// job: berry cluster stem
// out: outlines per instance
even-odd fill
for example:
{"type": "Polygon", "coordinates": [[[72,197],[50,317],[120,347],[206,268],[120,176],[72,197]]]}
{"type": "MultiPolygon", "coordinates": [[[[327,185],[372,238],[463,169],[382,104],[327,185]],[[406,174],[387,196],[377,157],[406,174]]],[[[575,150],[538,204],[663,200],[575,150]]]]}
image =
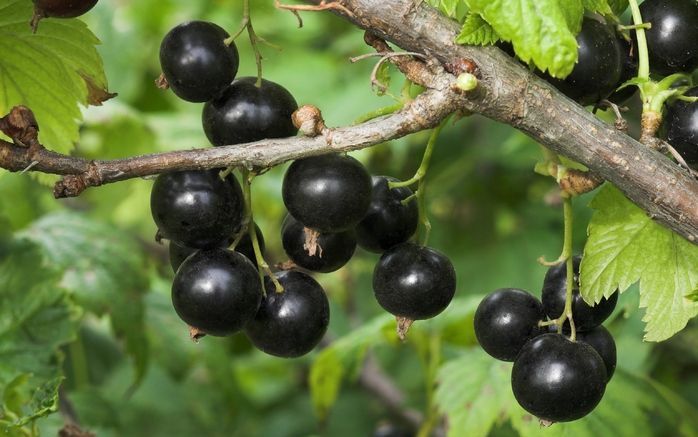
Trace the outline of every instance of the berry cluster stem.
{"type": "Polygon", "coordinates": [[[638,73],[636,77],[642,79],[649,79],[649,61],[647,43],[645,32],[646,26],[643,22],[637,0],[629,0],[629,4],[632,12],[633,22],[635,27],[638,47],[637,50],[639,61],[638,73]]]}
{"type": "Polygon", "coordinates": [[[423,225],[425,229],[423,244],[427,245],[431,229],[431,224],[426,211],[425,199],[426,187],[425,177],[429,167],[433,151],[440,132],[447,122],[449,118],[446,118],[432,130],[423,155],[421,163],[414,176],[406,181],[389,182],[389,189],[404,187],[408,187],[417,183],[418,187],[416,193],[419,211],[420,221],[423,225]]]}
{"type": "Polygon", "coordinates": [[[284,291],[283,287],[273,274],[261,251],[259,243],[254,225],[249,225],[254,223],[252,203],[251,182],[257,174],[244,168],[241,170],[244,201],[245,207],[245,218],[244,222],[248,224],[247,228],[253,247],[258,267],[259,274],[263,292],[265,292],[264,275],[268,274],[270,278],[274,283],[276,292],[280,293],[284,291]]]}
{"type": "Polygon", "coordinates": [[[572,252],[573,250],[573,218],[572,201],[570,197],[565,197],[563,202],[564,226],[564,237],[563,250],[562,254],[566,260],[566,298],[563,313],[558,320],[557,324],[560,331],[565,320],[569,320],[571,331],[570,340],[576,341],[576,331],[572,312],[572,308],[574,284],[574,272],[572,252]]]}
{"type": "Polygon", "coordinates": [[[249,37],[249,38],[255,57],[257,68],[257,81],[256,83],[257,87],[261,87],[262,79],[262,56],[258,44],[260,42],[266,42],[263,38],[259,37],[256,33],[253,26],[250,13],[250,5],[249,0],[243,0],[243,17],[241,26],[236,33],[226,40],[226,44],[230,44],[246,29],[249,37]]]}

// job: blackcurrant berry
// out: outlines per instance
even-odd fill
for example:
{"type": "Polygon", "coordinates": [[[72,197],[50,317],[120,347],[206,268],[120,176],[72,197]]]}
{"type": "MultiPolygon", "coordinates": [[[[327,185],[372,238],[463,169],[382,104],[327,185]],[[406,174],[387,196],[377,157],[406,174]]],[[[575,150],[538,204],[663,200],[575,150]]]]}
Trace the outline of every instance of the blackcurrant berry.
{"type": "Polygon", "coordinates": [[[35,10],[35,14],[44,17],[71,18],[81,16],[90,10],[96,5],[98,0],[34,0],[35,10]]]}
{"type": "Polygon", "coordinates": [[[617,357],[616,344],[610,332],[604,326],[599,326],[589,331],[577,333],[577,340],[588,344],[593,347],[603,360],[606,370],[607,376],[607,380],[610,380],[614,373],[616,367],[617,357]]]}
{"type": "Polygon", "coordinates": [[[445,255],[431,248],[418,245],[410,242],[406,242],[391,248],[382,255],[374,270],[373,277],[373,288],[377,301],[386,311],[397,316],[417,320],[427,319],[435,316],[443,311],[450,303],[455,293],[456,287],[456,277],[453,265],[445,255]]]}
{"type": "Polygon", "coordinates": [[[215,146],[231,145],[252,142],[266,139],[290,137],[296,135],[297,129],[293,124],[292,115],[298,106],[293,96],[282,86],[272,81],[262,80],[260,87],[255,86],[257,79],[253,77],[244,77],[237,80],[227,87],[221,96],[205,104],[202,116],[203,129],[210,142],[215,146]]]}
{"type": "Polygon", "coordinates": [[[306,246],[308,232],[316,232],[308,229],[290,215],[287,215],[282,225],[282,242],[285,252],[296,265],[305,269],[317,272],[328,273],[337,270],[346,264],[353,256],[356,246],[355,231],[351,230],[334,233],[318,233],[316,243],[318,247],[314,250],[306,246]]]}
{"type": "Polygon", "coordinates": [[[520,350],[527,341],[539,334],[541,330],[538,326],[538,322],[544,319],[542,304],[538,299],[526,291],[512,288],[498,289],[483,299],[475,312],[474,323],[475,334],[481,347],[491,356],[504,361],[514,361],[520,350]]]}
{"type": "MultiPolygon", "coordinates": [[[[591,306],[584,301],[579,292],[578,280],[581,257],[577,256],[573,259],[574,273],[574,282],[572,312],[576,330],[582,331],[589,330],[599,325],[608,318],[615,308],[619,293],[615,293],[609,298],[603,298],[598,304],[591,306]]],[[[564,310],[566,295],[566,263],[561,263],[550,268],[546,274],[543,285],[542,296],[542,302],[545,313],[549,318],[554,319],[560,317],[564,310]]]]}
{"type": "Polygon", "coordinates": [[[613,28],[592,18],[584,18],[581,30],[577,36],[578,52],[578,60],[572,72],[564,79],[546,78],[551,83],[572,99],[583,105],[587,105],[595,103],[611,94],[620,80],[623,67],[621,60],[620,48],[613,28]]]}
{"type": "Polygon", "coordinates": [[[650,65],[650,69],[657,74],[666,75],[679,72],[691,73],[698,65],[698,3],[694,0],[646,0],[639,6],[643,21],[651,23],[651,28],[645,30],[650,65]]]}
{"type": "MultiPolygon", "coordinates": [[[[169,246],[169,257],[172,268],[175,273],[183,261],[192,254],[198,250],[198,249],[185,246],[180,244],[175,241],[170,241],[169,246]]],[[[249,233],[245,233],[234,250],[244,255],[257,267],[256,258],[249,233]]],[[[261,251],[264,252],[265,248],[265,244],[263,236],[259,228],[255,223],[255,230],[261,251]]],[[[220,247],[223,248],[230,246],[235,238],[235,234],[221,243],[220,247]]]]}
{"type": "Polygon", "coordinates": [[[174,27],[164,38],[160,47],[160,62],[163,73],[170,87],[175,94],[186,101],[195,102],[206,102],[218,96],[230,85],[238,71],[239,61],[239,54],[234,43],[226,44],[225,40],[230,36],[225,30],[213,23],[202,21],[189,21],[174,27]]]}
{"type": "Polygon", "coordinates": [[[218,336],[228,335],[242,329],[245,324],[255,316],[262,298],[262,291],[257,271],[249,260],[241,254],[224,249],[213,249],[209,250],[200,250],[186,259],[179,268],[173,282],[172,291],[172,299],[175,310],[181,319],[189,325],[208,334],[218,336]]]}
{"type": "Polygon", "coordinates": [[[604,394],[607,378],[604,362],[597,352],[588,344],[581,342],[573,342],[562,335],[549,333],[541,335],[532,339],[524,345],[514,363],[511,378],[513,393],[519,404],[528,412],[542,419],[554,422],[564,422],[578,419],[590,413],[600,401],[604,394]]]}
{"type": "Polygon", "coordinates": [[[354,227],[365,215],[371,201],[372,184],[370,176],[360,162],[349,156],[334,154],[329,154],[301,159],[294,161],[285,174],[282,187],[283,200],[290,214],[307,227],[323,232],[340,232],[354,227]]]}
{"type": "Polygon", "coordinates": [[[311,351],[322,339],[328,327],[330,314],[328,300],[321,286],[311,277],[304,273],[296,271],[285,271],[274,274],[285,290],[281,293],[276,292],[274,283],[267,277],[265,282],[266,294],[255,317],[246,325],[245,332],[248,337],[257,348],[271,355],[288,358],[301,356],[311,351]]]}
{"type": "Polygon", "coordinates": [[[219,170],[207,170],[205,171],[186,171],[161,174],[154,183],[151,194],[151,213],[163,237],[193,248],[201,248],[218,247],[239,228],[243,217],[244,205],[241,187],[234,176],[230,175],[224,180],[219,177],[219,170]]]}
{"type": "Polygon", "coordinates": [[[401,202],[415,194],[409,188],[405,187],[390,189],[388,183],[397,179],[385,176],[373,176],[372,181],[373,185],[370,205],[365,216],[356,227],[357,241],[360,246],[369,251],[380,253],[400,243],[407,241],[417,230],[419,215],[416,199],[412,199],[405,204],[401,202]]]}
{"type": "MultiPolygon", "coordinates": [[[[678,100],[670,106],[665,116],[663,124],[664,135],[667,140],[684,159],[688,164],[694,166],[698,165],[698,102],[691,103],[678,100]]],[[[698,96],[698,87],[694,87],[685,94],[688,96],[698,96]]]]}

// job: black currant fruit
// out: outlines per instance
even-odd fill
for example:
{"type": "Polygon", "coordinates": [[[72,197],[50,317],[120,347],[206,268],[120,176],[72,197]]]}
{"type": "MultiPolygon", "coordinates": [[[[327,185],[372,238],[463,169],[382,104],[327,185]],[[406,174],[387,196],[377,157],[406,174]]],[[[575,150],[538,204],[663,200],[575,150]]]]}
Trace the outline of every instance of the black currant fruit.
{"type": "Polygon", "coordinates": [[[287,358],[298,357],[306,354],[316,347],[323,337],[329,324],[329,303],[322,287],[311,277],[304,273],[296,271],[285,271],[274,274],[285,290],[281,293],[276,292],[274,283],[267,277],[265,281],[266,294],[255,317],[245,326],[245,333],[254,345],[264,352],[275,356],[287,358]]]}
{"type": "Polygon", "coordinates": [[[421,320],[431,318],[442,312],[450,303],[455,293],[456,287],[456,277],[454,267],[447,257],[434,249],[407,242],[391,248],[382,255],[374,270],[373,277],[373,287],[376,299],[385,310],[394,315],[414,320],[421,320]]]}
{"type": "Polygon", "coordinates": [[[301,159],[294,161],[285,174],[282,187],[283,200],[290,214],[307,227],[323,232],[339,232],[355,227],[364,217],[371,201],[372,185],[370,176],[360,162],[349,156],[334,154],[329,154],[301,159]]]}
{"type": "Polygon", "coordinates": [[[599,326],[589,331],[577,333],[577,341],[581,341],[588,344],[593,347],[603,360],[606,370],[607,376],[607,380],[610,380],[614,373],[616,367],[617,357],[616,344],[610,332],[604,326],[599,326]]]}
{"type": "Polygon", "coordinates": [[[318,232],[309,230],[291,216],[287,215],[282,225],[282,242],[285,252],[294,263],[300,267],[315,272],[327,273],[335,271],[342,267],[352,258],[357,244],[354,231],[350,230],[334,233],[319,233],[316,243],[318,247],[314,251],[306,247],[307,237],[307,232],[318,232]]]}
{"type": "MultiPolygon", "coordinates": [[[[185,259],[198,250],[198,249],[185,246],[180,244],[175,241],[170,241],[169,246],[169,253],[170,263],[175,273],[185,259]]],[[[257,267],[256,258],[253,248],[251,239],[248,232],[239,241],[235,250],[244,255],[257,267]]],[[[264,252],[265,248],[265,244],[263,236],[259,228],[255,223],[255,230],[261,251],[264,252]]],[[[223,248],[230,246],[235,238],[235,234],[221,243],[220,247],[223,248]]]]}
{"type": "MultiPolygon", "coordinates": [[[[615,308],[618,297],[618,292],[614,293],[609,299],[603,298],[598,304],[591,306],[584,301],[579,292],[578,280],[581,257],[577,256],[573,259],[574,273],[574,282],[572,312],[576,330],[581,331],[589,330],[601,324],[608,318],[615,308]]],[[[549,318],[554,319],[560,317],[564,309],[566,294],[566,263],[561,263],[550,268],[546,274],[543,285],[542,296],[542,302],[545,313],[549,318]]]]}
{"type": "Polygon", "coordinates": [[[373,186],[371,200],[367,213],[356,227],[357,241],[360,246],[369,251],[380,253],[396,245],[406,241],[414,234],[418,226],[419,216],[417,203],[415,199],[410,200],[407,204],[402,204],[403,200],[408,198],[414,194],[409,188],[405,187],[390,189],[388,183],[397,179],[385,176],[373,176],[372,181],[373,186]]]}
{"type": "Polygon", "coordinates": [[[514,361],[520,350],[527,341],[539,334],[541,330],[537,323],[545,318],[541,302],[531,294],[523,290],[512,288],[498,289],[483,299],[476,310],[474,320],[475,333],[480,345],[487,353],[496,358],[505,361],[514,361]]]}
{"type": "Polygon", "coordinates": [[[218,96],[230,85],[238,71],[239,61],[239,54],[234,43],[226,44],[225,40],[230,36],[224,29],[213,23],[202,21],[189,21],[174,27],[164,38],[160,47],[160,60],[162,71],[170,87],[175,94],[184,100],[192,102],[206,102],[218,96]]]}
{"type": "Polygon", "coordinates": [[[620,80],[623,67],[621,57],[619,44],[614,29],[609,26],[591,18],[584,18],[581,30],[577,36],[578,50],[578,60],[572,72],[564,79],[547,78],[547,80],[569,97],[582,105],[589,105],[595,103],[611,94],[620,80]]]}
{"type": "Polygon", "coordinates": [[[689,73],[698,67],[698,3],[694,0],[646,0],[639,6],[643,21],[651,23],[651,29],[645,30],[651,71],[661,75],[668,75],[679,72],[685,72],[689,73]]]}
{"type": "Polygon", "coordinates": [[[209,250],[200,250],[186,259],[179,268],[173,282],[172,291],[172,299],[175,310],[181,319],[189,325],[209,335],[222,336],[231,334],[243,328],[256,314],[262,298],[262,291],[257,271],[251,262],[242,254],[224,249],[211,249],[209,250]]]}
{"type": "Polygon", "coordinates": [[[607,378],[604,362],[597,352],[589,345],[583,342],[572,342],[563,335],[548,333],[534,338],[524,345],[514,363],[511,378],[513,393],[518,402],[525,410],[539,418],[553,422],[564,422],[578,419],[590,413],[602,399],[605,390],[607,378]]]}
{"type": "Polygon", "coordinates": [[[202,116],[203,129],[210,142],[215,146],[231,145],[258,141],[263,139],[282,138],[294,136],[298,130],[293,124],[292,115],[298,106],[293,96],[282,86],[272,81],[262,80],[260,88],[256,86],[257,79],[253,77],[244,77],[237,80],[227,87],[221,96],[205,104],[202,116]]]}
{"type": "MultiPolygon", "coordinates": [[[[618,43],[620,48],[622,70],[620,79],[614,88],[617,88],[627,81],[636,76],[639,68],[636,50],[628,40],[620,36],[617,36],[618,43]]],[[[637,92],[637,87],[633,86],[629,86],[615,92],[608,97],[608,100],[617,104],[621,104],[626,101],[637,92]]]]}
{"type": "Polygon", "coordinates": [[[193,248],[203,248],[218,247],[232,235],[240,226],[243,217],[244,205],[241,187],[234,176],[230,175],[224,180],[219,177],[219,170],[208,170],[204,171],[186,171],[161,174],[154,183],[151,194],[151,213],[163,237],[193,248]]]}
{"type": "MultiPolygon", "coordinates": [[[[664,135],[667,140],[689,165],[694,166],[698,166],[698,102],[686,102],[678,100],[670,106],[665,116],[663,124],[664,135]]],[[[694,87],[685,94],[688,96],[698,96],[698,87],[694,87]]]]}
{"type": "Polygon", "coordinates": [[[42,17],[71,18],[81,16],[90,10],[96,5],[98,0],[34,0],[36,14],[42,17]]]}

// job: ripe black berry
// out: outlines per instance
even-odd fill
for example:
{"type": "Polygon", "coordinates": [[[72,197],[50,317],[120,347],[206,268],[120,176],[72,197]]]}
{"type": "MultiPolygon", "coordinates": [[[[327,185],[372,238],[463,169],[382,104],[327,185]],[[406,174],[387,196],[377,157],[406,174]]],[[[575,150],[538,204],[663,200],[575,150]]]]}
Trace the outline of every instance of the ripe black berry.
{"type": "Polygon", "coordinates": [[[230,175],[224,180],[220,178],[218,169],[205,171],[187,171],[162,174],[156,179],[151,192],[151,213],[163,237],[193,248],[219,247],[240,226],[244,209],[242,192],[239,184],[234,176],[230,175]]]}
{"type": "MultiPolygon", "coordinates": [[[[688,164],[693,166],[698,165],[698,102],[693,102],[675,101],[669,108],[664,119],[663,126],[665,138],[684,159],[688,164]]],[[[685,94],[688,96],[698,96],[698,87],[694,87],[685,94]]]]}
{"type": "Polygon", "coordinates": [[[367,213],[356,227],[357,241],[360,246],[369,251],[380,253],[400,243],[407,241],[417,229],[419,216],[417,203],[415,199],[410,200],[407,204],[402,204],[403,200],[408,198],[414,194],[409,188],[405,187],[390,189],[388,185],[389,181],[397,181],[393,178],[385,176],[373,176],[372,181],[373,186],[371,200],[367,213]]]}
{"type": "Polygon", "coordinates": [[[221,96],[205,104],[202,116],[203,129],[210,142],[215,146],[231,145],[257,141],[265,139],[290,137],[296,135],[297,129],[293,124],[292,115],[298,106],[293,96],[282,86],[272,81],[263,80],[260,87],[255,86],[257,79],[253,77],[244,77],[237,80],[227,87],[221,96]]]}
{"type": "Polygon", "coordinates": [[[577,333],[577,340],[588,344],[593,347],[603,360],[606,370],[607,376],[607,380],[610,380],[614,373],[616,367],[617,357],[616,344],[610,332],[604,326],[599,326],[589,331],[577,333]]]}
{"type": "Polygon", "coordinates": [[[306,247],[307,235],[308,230],[298,221],[294,219],[291,215],[287,215],[282,225],[282,242],[285,252],[296,265],[305,269],[317,272],[327,273],[335,271],[345,265],[353,256],[356,246],[355,231],[351,230],[334,233],[319,233],[316,243],[318,248],[306,247]]]}
{"type": "Polygon", "coordinates": [[[456,278],[453,266],[447,257],[434,249],[407,242],[391,248],[382,255],[374,270],[373,277],[373,288],[377,301],[386,311],[397,316],[416,320],[427,319],[435,316],[443,311],[450,303],[455,293],[456,285],[456,278]]]}
{"type": "Polygon", "coordinates": [[[173,28],[164,38],[160,47],[160,60],[162,71],[172,91],[182,99],[192,102],[204,102],[212,99],[221,94],[234,79],[239,65],[239,54],[234,43],[227,45],[224,40],[230,36],[224,29],[213,23],[202,21],[189,21],[181,24],[173,28]]]}
{"type": "Polygon", "coordinates": [[[611,94],[617,85],[621,77],[622,68],[620,48],[613,28],[596,20],[589,18],[584,18],[581,30],[577,36],[578,50],[578,60],[572,72],[564,79],[547,78],[548,80],[570,98],[583,105],[587,105],[595,103],[611,94]]]}
{"type": "Polygon", "coordinates": [[[511,382],[514,395],[521,406],[530,413],[542,419],[554,422],[564,422],[579,419],[593,410],[600,401],[604,394],[607,378],[604,362],[597,352],[588,344],[581,342],[573,342],[562,335],[550,333],[535,337],[524,345],[513,365],[511,382]]]}
{"type": "Polygon", "coordinates": [[[481,347],[491,356],[504,361],[514,361],[520,350],[526,342],[541,332],[538,322],[545,318],[541,302],[529,293],[523,290],[511,288],[497,290],[483,299],[477,308],[474,319],[475,334],[481,347]]]}
{"type": "Polygon", "coordinates": [[[285,271],[274,274],[285,290],[281,293],[276,292],[274,283],[267,277],[265,282],[266,294],[255,317],[246,325],[245,332],[248,337],[257,348],[271,355],[288,358],[301,356],[311,351],[322,339],[327,329],[329,322],[329,303],[322,287],[309,275],[296,271],[285,271]]]}
{"type": "Polygon", "coordinates": [[[81,16],[93,8],[96,4],[98,0],[34,0],[35,10],[35,14],[42,17],[71,18],[81,16]]]}
{"type": "Polygon", "coordinates": [[[679,72],[685,72],[689,73],[698,67],[698,3],[694,0],[646,0],[639,6],[643,21],[651,23],[651,28],[645,30],[651,70],[657,74],[666,75],[679,72]]]}
{"type": "Polygon", "coordinates": [[[175,310],[181,319],[189,325],[210,335],[225,336],[239,330],[257,313],[262,297],[262,292],[258,274],[251,262],[241,254],[224,249],[199,250],[183,262],[175,276],[172,288],[172,299],[175,310]]]}
{"type": "MultiPolygon", "coordinates": [[[[578,280],[581,257],[577,256],[573,259],[574,273],[574,282],[572,311],[575,328],[580,331],[590,330],[604,322],[613,311],[616,305],[618,296],[617,292],[607,299],[603,298],[598,304],[591,306],[584,301],[579,292],[578,280]]],[[[546,274],[544,281],[542,293],[542,299],[543,308],[547,316],[553,319],[560,317],[564,309],[566,294],[566,263],[561,263],[550,268],[546,274]]]]}
{"type": "MultiPolygon", "coordinates": [[[[175,241],[170,241],[169,246],[169,257],[172,268],[175,273],[185,259],[198,250],[198,249],[185,246],[180,244],[175,241]]],[[[249,233],[245,233],[234,250],[244,255],[257,267],[256,258],[249,233]]],[[[264,252],[265,248],[265,244],[263,236],[259,228],[255,223],[255,230],[261,251],[264,252]]],[[[235,234],[221,243],[220,247],[223,248],[230,246],[235,238],[235,234]]]]}
{"type": "Polygon", "coordinates": [[[371,200],[372,185],[370,176],[360,162],[349,156],[334,154],[329,154],[301,159],[294,161],[285,174],[282,187],[283,200],[290,214],[307,227],[323,232],[339,232],[352,228],[365,216],[371,200]]]}

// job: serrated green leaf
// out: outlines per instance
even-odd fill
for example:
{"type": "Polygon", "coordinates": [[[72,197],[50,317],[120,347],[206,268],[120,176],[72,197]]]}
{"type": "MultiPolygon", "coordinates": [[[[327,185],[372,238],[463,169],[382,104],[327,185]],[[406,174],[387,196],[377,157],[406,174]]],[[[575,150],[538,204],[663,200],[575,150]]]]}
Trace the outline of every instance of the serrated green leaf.
{"type": "Polygon", "coordinates": [[[631,202],[616,188],[608,183],[592,200],[591,207],[596,210],[589,225],[587,242],[581,267],[580,280],[582,296],[589,302],[597,302],[604,296],[608,297],[618,288],[622,293],[631,285],[639,281],[640,295],[640,307],[645,309],[646,341],[663,341],[683,328],[690,319],[698,314],[698,304],[686,297],[698,287],[698,247],[653,221],[639,208],[631,202]]]}
{"type": "Polygon", "coordinates": [[[492,45],[501,39],[494,30],[479,14],[473,13],[468,13],[462,27],[459,35],[457,36],[456,41],[458,44],[473,45],[492,45]]]}
{"type": "Polygon", "coordinates": [[[493,426],[508,420],[522,437],[547,437],[560,436],[593,437],[605,435],[636,437],[653,436],[648,412],[655,412],[672,424],[679,424],[686,435],[694,435],[698,428],[695,409],[665,387],[645,377],[634,375],[618,368],[609,384],[601,402],[588,416],[573,422],[555,424],[545,429],[541,426],[538,420],[519,406],[511,389],[511,363],[504,363],[491,358],[479,348],[472,348],[465,351],[461,357],[444,363],[438,373],[435,400],[438,409],[448,417],[448,437],[486,436],[493,426]]]}
{"type": "Polygon", "coordinates": [[[585,10],[603,15],[613,15],[613,11],[609,5],[608,0],[583,0],[583,5],[585,10]]]}
{"type": "Polygon", "coordinates": [[[69,301],[65,290],[59,286],[60,274],[44,263],[42,254],[38,247],[26,241],[11,241],[4,250],[0,263],[0,380],[3,403],[0,407],[0,415],[3,419],[0,429],[21,427],[35,419],[55,411],[57,404],[58,388],[62,379],[61,370],[63,357],[58,348],[75,339],[81,312],[69,301]]]}
{"type": "Polygon", "coordinates": [[[613,12],[616,16],[619,16],[625,12],[628,7],[629,3],[628,0],[607,0],[610,7],[613,12]]]}
{"type": "Polygon", "coordinates": [[[144,335],[144,307],[142,296],[149,286],[144,267],[145,261],[140,248],[132,237],[107,224],[88,219],[75,213],[61,212],[42,217],[19,235],[32,241],[41,247],[49,262],[63,273],[62,284],[73,293],[77,302],[96,315],[111,314],[111,321],[114,332],[125,339],[127,352],[134,357],[136,372],[136,384],[142,377],[148,364],[148,344],[144,335]]]}
{"type": "Polygon", "coordinates": [[[582,0],[517,0],[513,1],[495,0],[467,0],[468,5],[472,11],[481,15],[504,41],[511,41],[517,56],[525,62],[531,62],[543,71],[548,70],[553,77],[565,77],[571,72],[577,59],[577,44],[575,36],[580,29],[583,16],[582,0]]]}
{"type": "Polygon", "coordinates": [[[99,41],[80,20],[50,19],[42,20],[37,33],[33,34],[28,24],[33,12],[33,3],[25,0],[0,0],[0,88],[0,114],[6,114],[12,106],[25,105],[32,109],[40,126],[40,140],[47,148],[64,153],[70,152],[78,138],[78,124],[82,117],[79,104],[87,105],[90,100],[90,91],[98,95],[107,91],[106,80],[101,59],[95,48],[99,41]]]}

